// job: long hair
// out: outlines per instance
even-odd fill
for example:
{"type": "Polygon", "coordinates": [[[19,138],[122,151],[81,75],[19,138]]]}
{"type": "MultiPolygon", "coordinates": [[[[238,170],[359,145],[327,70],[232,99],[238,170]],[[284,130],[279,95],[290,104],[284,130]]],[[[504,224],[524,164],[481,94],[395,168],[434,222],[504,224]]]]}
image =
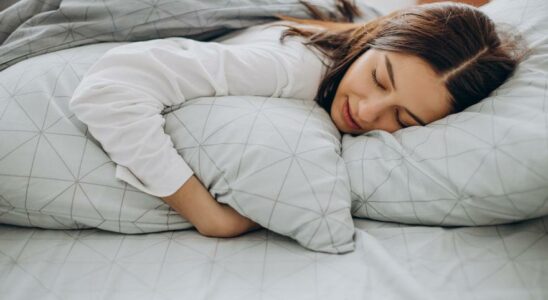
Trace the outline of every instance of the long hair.
{"type": "Polygon", "coordinates": [[[451,113],[459,112],[483,99],[510,77],[525,53],[521,39],[516,35],[511,35],[497,28],[492,20],[482,12],[471,5],[447,2],[419,5],[399,10],[366,23],[352,23],[354,18],[361,15],[359,9],[347,0],[337,0],[337,7],[342,17],[327,16],[315,7],[301,0],[302,4],[306,6],[314,19],[300,19],[284,16],[277,16],[281,19],[312,26],[282,25],[288,27],[280,38],[281,43],[288,36],[300,36],[306,38],[305,45],[315,47],[330,60],[317,92],[315,99],[321,107],[329,111],[339,84],[347,70],[364,53],[371,48],[414,55],[426,61],[443,81],[451,97],[451,113]]]}

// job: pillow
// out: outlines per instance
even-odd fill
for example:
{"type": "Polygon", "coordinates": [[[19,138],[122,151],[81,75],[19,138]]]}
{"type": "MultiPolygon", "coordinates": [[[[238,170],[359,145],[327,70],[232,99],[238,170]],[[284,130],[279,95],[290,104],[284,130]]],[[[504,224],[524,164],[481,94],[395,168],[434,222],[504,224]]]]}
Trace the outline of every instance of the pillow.
{"type": "Polygon", "coordinates": [[[538,217],[548,214],[548,90],[548,3],[544,0],[519,1],[497,0],[480,8],[498,23],[506,23],[516,27],[522,34],[533,51],[519,66],[514,76],[484,100],[460,113],[454,114],[424,127],[410,127],[391,134],[379,130],[355,137],[348,135],[343,136],[343,156],[350,174],[352,195],[352,216],[413,224],[444,225],[483,225],[498,224],[538,217]]]}
{"type": "Polygon", "coordinates": [[[240,213],[272,231],[294,238],[302,245],[313,250],[334,253],[352,251],[354,230],[350,209],[350,187],[344,162],[340,154],[340,135],[327,113],[313,101],[257,97],[242,97],[227,97],[205,98],[188,101],[179,109],[166,115],[165,131],[170,134],[178,151],[200,179],[218,201],[228,204],[240,213]]]}
{"type": "MultiPolygon", "coordinates": [[[[354,229],[350,212],[350,184],[340,151],[340,135],[325,112],[312,101],[255,97],[219,97],[190,100],[175,110],[165,110],[165,130],[172,138],[179,152],[214,196],[221,202],[228,204],[264,227],[293,238],[309,249],[334,253],[352,251],[354,229]]],[[[115,166],[95,139],[87,133],[87,128],[68,110],[68,101],[84,73],[104,52],[121,43],[105,43],[64,50],[28,59],[11,67],[0,73],[0,140],[0,223],[47,228],[95,228],[124,233],[141,233],[189,228],[193,227],[159,198],[146,194],[115,178],[115,166]]]]}
{"type": "Polygon", "coordinates": [[[190,228],[191,224],[182,218],[159,198],[143,193],[115,178],[115,165],[93,137],[87,133],[87,128],[68,110],[68,103],[74,90],[85,72],[103,53],[121,43],[106,43],[65,50],[28,59],[0,72],[0,188],[0,223],[24,226],[58,229],[69,229],[96,228],[125,233],[141,233],[190,228]]]}

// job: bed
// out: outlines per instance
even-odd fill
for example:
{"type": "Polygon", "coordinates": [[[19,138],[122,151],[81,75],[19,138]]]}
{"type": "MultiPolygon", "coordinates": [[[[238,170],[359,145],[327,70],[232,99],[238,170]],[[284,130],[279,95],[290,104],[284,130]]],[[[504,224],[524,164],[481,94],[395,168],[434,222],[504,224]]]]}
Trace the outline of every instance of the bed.
{"type": "MultiPolygon", "coordinates": [[[[148,18],[145,26],[134,26],[120,1],[109,1],[110,5],[72,0],[36,2],[21,0],[0,13],[1,26],[0,71],[0,293],[2,299],[414,299],[548,299],[548,112],[546,103],[548,71],[548,43],[546,30],[548,5],[541,0],[524,3],[496,0],[485,11],[521,28],[535,52],[514,79],[478,106],[420,130],[410,128],[393,136],[378,132],[362,137],[344,137],[330,145],[344,148],[331,162],[337,175],[341,165],[348,167],[350,178],[338,181],[332,190],[349,196],[342,205],[349,215],[336,215],[321,225],[294,223],[290,229],[285,218],[269,227],[231,239],[203,237],[161,201],[115,179],[115,166],[69,111],[67,101],[84,72],[102,53],[122,43],[147,39],[182,35],[204,40],[214,39],[235,30],[266,22],[276,12],[297,16],[304,14],[292,1],[256,1],[252,9],[243,1],[232,3],[238,9],[221,11],[224,1],[211,1],[204,16],[166,1],[154,8],[145,1],[131,11],[139,18],[148,18]],[[443,130],[462,129],[486,115],[490,125],[500,119],[522,118],[502,129],[503,146],[510,145],[524,157],[516,159],[516,153],[505,148],[508,162],[497,152],[469,143],[469,147],[450,154],[437,166],[437,154],[421,149],[437,142],[435,135],[443,130]],[[334,229],[335,224],[343,224],[340,230],[348,234],[348,222],[352,225],[350,251],[328,235],[307,236],[308,230],[334,229]],[[107,27],[85,27],[80,18],[99,16],[106,9],[116,16],[107,27]],[[444,169],[456,163],[452,159],[464,155],[475,173],[456,174],[444,169]],[[531,111],[506,114],[502,105],[512,105],[513,97],[520,97],[531,111]],[[57,24],[35,36],[27,28],[47,23],[57,24]],[[475,176],[498,173],[494,180],[460,181],[475,176]],[[366,171],[389,175],[367,180],[366,171]],[[429,199],[413,188],[426,186],[429,199]],[[512,176],[501,176],[501,170],[513,170],[512,176]],[[174,21],[174,15],[190,18],[174,21]],[[387,155],[379,158],[379,150],[387,155]],[[485,192],[494,186],[494,193],[485,192]]],[[[166,110],[166,131],[172,131],[175,144],[192,131],[181,133],[178,121],[183,114],[201,114],[196,108],[217,100],[201,99],[186,107],[166,110]]],[[[386,12],[386,8],[364,6],[367,19],[386,12]]],[[[246,213],[246,203],[225,201],[246,213]]],[[[333,10],[328,1],[318,1],[326,11],[333,10]]],[[[303,112],[312,113],[316,107],[300,106],[303,112]]],[[[251,99],[244,100],[237,108],[244,110],[251,99]]],[[[474,141],[483,139],[480,131],[474,131],[474,141]]],[[[446,146],[452,143],[443,135],[446,146]]],[[[220,183],[212,187],[222,191],[220,183]]]]}
{"type": "Polygon", "coordinates": [[[350,254],[337,255],[308,251],[286,237],[262,230],[231,239],[207,238],[189,230],[137,235],[123,235],[95,229],[81,230],[52,230],[23,228],[3,225],[0,232],[1,274],[0,288],[3,299],[270,299],[534,299],[546,299],[548,231],[548,218],[544,218],[516,224],[470,228],[445,228],[422,226],[412,226],[356,219],[357,233],[357,249],[350,254]]]}

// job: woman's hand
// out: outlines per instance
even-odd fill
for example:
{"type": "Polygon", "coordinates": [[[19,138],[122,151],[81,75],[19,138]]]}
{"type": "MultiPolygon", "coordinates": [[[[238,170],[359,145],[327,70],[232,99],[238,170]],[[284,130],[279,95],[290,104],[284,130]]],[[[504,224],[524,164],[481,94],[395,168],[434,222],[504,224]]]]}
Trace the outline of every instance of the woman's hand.
{"type": "Polygon", "coordinates": [[[169,196],[163,197],[163,200],[192,224],[193,224],[202,235],[210,237],[235,237],[249,231],[261,228],[258,224],[241,215],[228,205],[218,203],[198,179],[193,175],[173,194],[169,196]]]}

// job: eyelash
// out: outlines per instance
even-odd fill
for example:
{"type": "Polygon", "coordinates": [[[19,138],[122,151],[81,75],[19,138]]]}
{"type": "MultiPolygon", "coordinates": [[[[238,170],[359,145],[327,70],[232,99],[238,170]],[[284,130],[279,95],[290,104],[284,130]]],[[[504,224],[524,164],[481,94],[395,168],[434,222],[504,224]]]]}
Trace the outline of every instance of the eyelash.
{"type": "Polygon", "coordinates": [[[376,69],[373,69],[372,74],[372,78],[374,82],[377,86],[383,90],[385,90],[384,86],[382,86],[379,82],[377,78],[376,69]]]}
{"type": "MultiPolygon", "coordinates": [[[[383,90],[386,90],[379,82],[376,75],[376,69],[373,69],[372,74],[372,78],[374,82],[377,86],[383,90]]],[[[407,125],[403,124],[400,120],[398,110],[396,110],[395,118],[398,124],[403,128],[408,127],[407,125]]]]}
{"type": "Polygon", "coordinates": [[[400,121],[399,114],[399,110],[396,110],[395,117],[396,120],[399,125],[403,128],[408,127],[408,126],[404,124],[400,121]]]}

